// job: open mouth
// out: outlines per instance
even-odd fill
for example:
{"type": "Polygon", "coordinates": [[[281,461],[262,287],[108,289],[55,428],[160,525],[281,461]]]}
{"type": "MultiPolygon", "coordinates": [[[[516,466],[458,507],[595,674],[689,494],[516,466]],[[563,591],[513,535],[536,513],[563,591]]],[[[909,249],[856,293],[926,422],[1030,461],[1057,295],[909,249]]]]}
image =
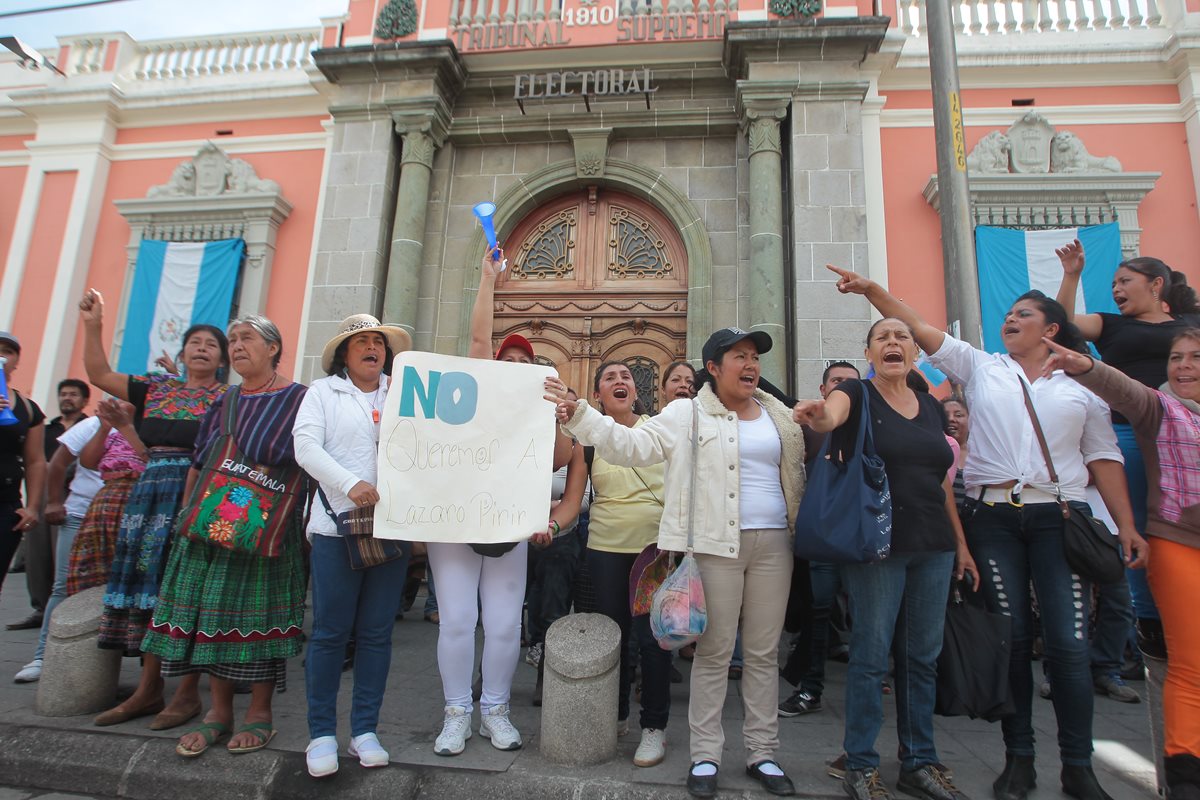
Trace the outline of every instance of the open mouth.
{"type": "Polygon", "coordinates": [[[1118,308],[1122,308],[1128,301],[1127,297],[1114,295],[1114,301],[1118,308]]]}
{"type": "Polygon", "coordinates": [[[1006,325],[1002,330],[1002,335],[1005,336],[1013,335],[1019,333],[1020,331],[1019,327],[1015,325],[1006,325]]]}
{"type": "Polygon", "coordinates": [[[685,388],[681,387],[676,389],[674,395],[674,399],[689,399],[691,396],[690,391],[685,388]]]}
{"type": "Polygon", "coordinates": [[[756,377],[752,375],[742,375],[739,379],[742,384],[752,387],[756,384],[756,377]]]}
{"type": "Polygon", "coordinates": [[[625,399],[629,396],[629,392],[627,388],[623,387],[618,387],[613,390],[613,394],[614,398],[619,399],[625,399]]]}
{"type": "Polygon", "coordinates": [[[883,357],[883,362],[890,364],[903,363],[904,359],[902,354],[897,352],[888,352],[883,357]]]}
{"type": "Polygon", "coordinates": [[[379,364],[379,359],[378,355],[374,354],[366,354],[362,359],[363,363],[374,364],[379,364]]]}

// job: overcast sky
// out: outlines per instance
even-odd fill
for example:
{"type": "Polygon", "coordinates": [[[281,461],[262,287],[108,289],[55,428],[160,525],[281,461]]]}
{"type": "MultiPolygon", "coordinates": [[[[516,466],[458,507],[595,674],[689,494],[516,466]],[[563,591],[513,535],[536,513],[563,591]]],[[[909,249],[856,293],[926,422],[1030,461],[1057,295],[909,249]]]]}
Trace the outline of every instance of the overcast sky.
{"type": "MultiPolygon", "coordinates": [[[[348,0],[124,0],[106,5],[12,17],[0,17],[0,35],[14,35],[36,48],[52,49],[58,36],[88,33],[126,32],[137,40],[317,26],[321,17],[341,15],[348,8],[348,0]]],[[[0,0],[0,13],[72,4],[81,0],[0,0]]]]}

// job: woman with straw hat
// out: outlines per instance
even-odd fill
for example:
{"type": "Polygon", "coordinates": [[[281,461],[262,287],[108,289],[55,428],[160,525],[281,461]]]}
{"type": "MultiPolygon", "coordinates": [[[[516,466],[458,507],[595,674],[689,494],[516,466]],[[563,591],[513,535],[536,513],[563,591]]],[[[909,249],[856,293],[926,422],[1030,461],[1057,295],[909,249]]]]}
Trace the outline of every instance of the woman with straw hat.
{"type": "Polygon", "coordinates": [[[375,734],[390,665],[393,618],[400,599],[407,569],[408,543],[402,557],[362,569],[353,569],[347,544],[333,516],[356,509],[367,509],[377,503],[377,452],[381,417],[394,355],[411,348],[411,336],[399,326],[383,325],[372,315],[360,314],[343,319],[336,334],[324,347],[321,365],[327,376],[313,382],[299,410],[293,432],[297,462],[319,483],[319,495],[306,529],[312,545],[311,558],[313,625],[306,661],[308,719],[311,741],[306,750],[308,771],[314,778],[330,775],[338,770],[337,697],[346,645],[352,634],[356,642],[349,753],[365,767],[385,766],[390,758],[375,734]]]}

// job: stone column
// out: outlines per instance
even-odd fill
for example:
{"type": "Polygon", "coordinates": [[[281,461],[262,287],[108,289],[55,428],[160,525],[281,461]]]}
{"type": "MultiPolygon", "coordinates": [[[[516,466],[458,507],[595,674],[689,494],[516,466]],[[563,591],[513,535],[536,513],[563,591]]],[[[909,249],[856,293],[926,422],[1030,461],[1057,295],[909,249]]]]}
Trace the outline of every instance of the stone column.
{"type": "Polygon", "coordinates": [[[784,258],[780,121],[786,114],[790,97],[746,102],[744,127],[748,130],[750,192],[749,197],[750,259],[750,329],[768,332],[775,346],[761,358],[762,373],[778,385],[786,385],[788,377],[786,286],[784,258]]]}
{"type": "Polygon", "coordinates": [[[397,131],[403,138],[400,175],[397,191],[383,309],[383,321],[399,324],[415,336],[419,291],[419,281],[433,158],[437,143],[428,129],[407,128],[397,123],[397,131]]]}

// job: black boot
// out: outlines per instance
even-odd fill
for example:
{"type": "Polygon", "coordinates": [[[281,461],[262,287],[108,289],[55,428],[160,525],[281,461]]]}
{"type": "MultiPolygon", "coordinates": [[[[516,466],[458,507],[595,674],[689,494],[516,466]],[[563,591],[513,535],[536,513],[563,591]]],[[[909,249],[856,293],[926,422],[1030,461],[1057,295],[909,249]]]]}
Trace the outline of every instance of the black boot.
{"type": "Polygon", "coordinates": [[[1200,759],[1195,756],[1185,755],[1168,756],[1164,760],[1167,787],[1169,800],[1200,800],[1200,759]]]}
{"type": "Polygon", "coordinates": [[[1064,765],[1061,774],[1062,789],[1064,793],[1079,800],[1114,800],[1101,787],[1095,775],[1091,766],[1064,765]]]}
{"type": "Polygon", "coordinates": [[[1006,754],[1006,765],[1003,772],[993,783],[993,792],[996,800],[1026,800],[1028,794],[1036,785],[1036,775],[1033,756],[1006,754]]]}

